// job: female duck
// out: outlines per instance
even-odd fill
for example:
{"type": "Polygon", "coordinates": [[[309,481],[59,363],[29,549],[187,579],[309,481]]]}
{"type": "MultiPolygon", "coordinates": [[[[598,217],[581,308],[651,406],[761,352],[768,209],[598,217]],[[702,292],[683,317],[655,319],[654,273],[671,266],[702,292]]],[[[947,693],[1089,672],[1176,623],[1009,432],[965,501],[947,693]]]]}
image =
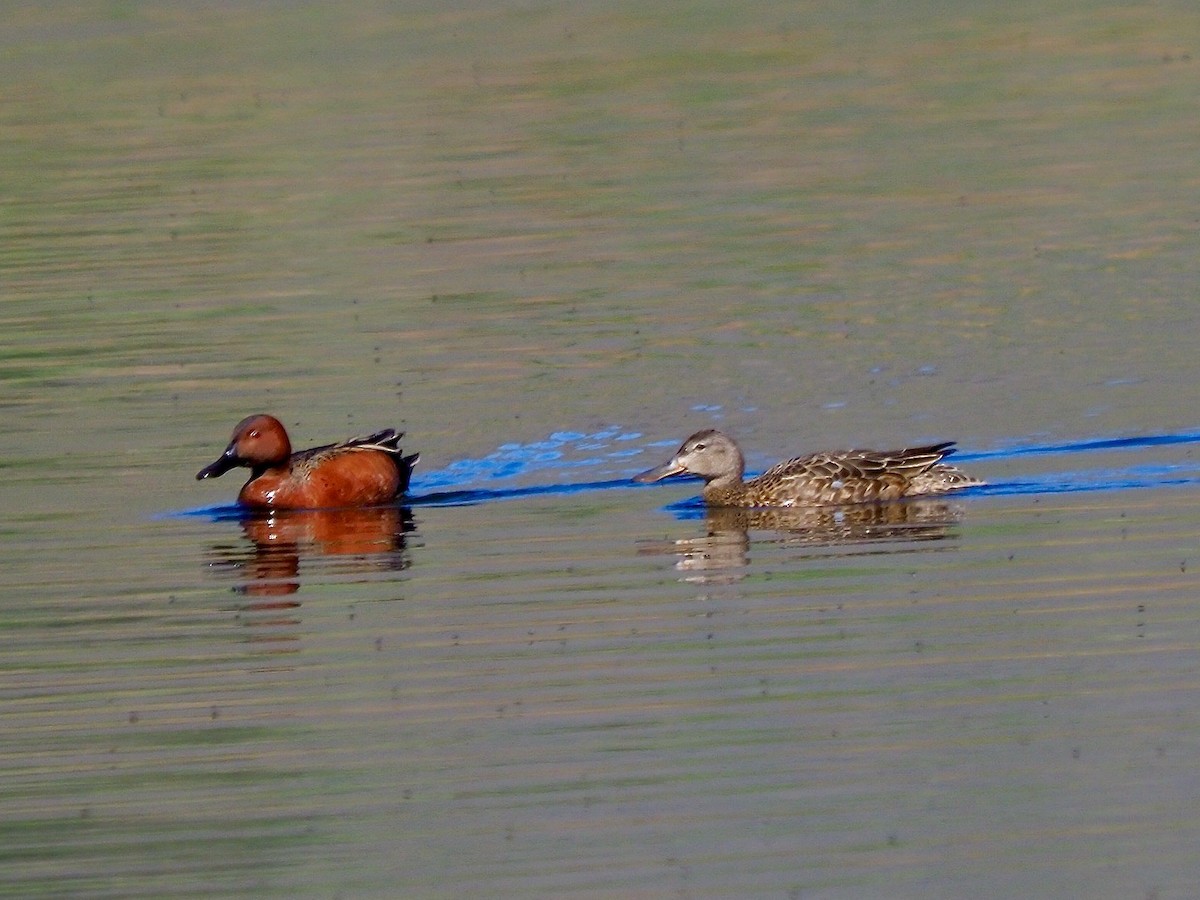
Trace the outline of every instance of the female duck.
{"type": "Polygon", "coordinates": [[[717,507],[776,507],[838,505],[895,500],[903,497],[940,494],[984,483],[941,461],[955,451],[953,442],[892,451],[856,450],[813,454],[779,463],[749,482],[744,482],[744,457],[734,440],[717,430],[700,431],[688,438],[669,462],[635,476],[637,482],[654,482],[673,475],[691,474],[704,478],[703,496],[707,505],[717,507]]]}
{"type": "Polygon", "coordinates": [[[403,456],[398,444],[402,434],[390,429],[332,444],[293,453],[286,430],[276,418],[262,413],[244,418],[235,428],[231,440],[222,455],[195,475],[198,480],[219,476],[233,468],[241,466],[251,469],[251,476],[239,493],[238,502],[246,506],[296,509],[378,505],[388,503],[407,490],[413,468],[419,459],[419,454],[403,456]]]}

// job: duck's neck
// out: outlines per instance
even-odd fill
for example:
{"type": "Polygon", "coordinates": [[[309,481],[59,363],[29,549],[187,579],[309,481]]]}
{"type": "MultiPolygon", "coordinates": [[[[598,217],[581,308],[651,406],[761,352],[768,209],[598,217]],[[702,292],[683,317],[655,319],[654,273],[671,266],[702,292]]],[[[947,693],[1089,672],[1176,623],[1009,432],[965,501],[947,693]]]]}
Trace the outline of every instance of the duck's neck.
{"type": "Polygon", "coordinates": [[[285,459],[280,461],[257,463],[251,466],[251,480],[258,478],[268,473],[279,476],[283,476],[289,473],[291,468],[289,459],[285,459]]]}
{"type": "Polygon", "coordinates": [[[712,479],[705,484],[702,494],[707,504],[714,506],[744,506],[747,488],[740,474],[729,474],[712,479]]]}

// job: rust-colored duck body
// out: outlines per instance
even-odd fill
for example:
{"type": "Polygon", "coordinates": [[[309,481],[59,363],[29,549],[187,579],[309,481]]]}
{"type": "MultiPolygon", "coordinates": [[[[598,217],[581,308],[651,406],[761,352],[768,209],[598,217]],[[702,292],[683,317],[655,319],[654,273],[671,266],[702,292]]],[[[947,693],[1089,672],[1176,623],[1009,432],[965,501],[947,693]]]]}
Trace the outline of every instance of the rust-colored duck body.
{"type": "Polygon", "coordinates": [[[693,474],[706,480],[702,494],[707,505],[714,507],[777,507],[839,505],[895,500],[905,497],[942,494],[983,483],[942,460],[955,451],[953,442],[891,451],[857,450],[817,453],[780,462],[749,482],[744,481],[744,458],[734,439],[718,431],[709,429],[695,433],[684,442],[671,460],[634,477],[637,482],[654,482],[673,475],[693,474]]]}
{"type": "Polygon", "coordinates": [[[219,458],[196,474],[198,480],[219,476],[234,467],[248,467],[252,473],[238,495],[238,502],[249,507],[291,509],[308,509],[378,505],[392,502],[407,490],[413,468],[419,459],[419,454],[404,456],[398,445],[402,434],[391,429],[329,445],[293,452],[286,430],[278,419],[263,413],[246,417],[235,428],[227,448],[219,458]]]}

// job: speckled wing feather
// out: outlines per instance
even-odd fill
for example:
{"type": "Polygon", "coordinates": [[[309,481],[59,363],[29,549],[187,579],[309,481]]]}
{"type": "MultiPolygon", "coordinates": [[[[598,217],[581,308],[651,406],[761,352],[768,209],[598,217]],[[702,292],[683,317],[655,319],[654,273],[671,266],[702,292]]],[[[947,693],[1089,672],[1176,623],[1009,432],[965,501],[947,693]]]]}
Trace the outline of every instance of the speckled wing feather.
{"type": "MultiPolygon", "coordinates": [[[[791,502],[801,504],[848,504],[895,499],[915,493],[937,492],[934,488],[915,492],[911,489],[914,481],[938,465],[943,458],[953,452],[953,442],[893,451],[856,450],[813,454],[777,464],[747,484],[748,494],[754,504],[779,505],[779,497],[793,498],[791,502]]],[[[958,472],[950,466],[943,467],[958,472]]]]}

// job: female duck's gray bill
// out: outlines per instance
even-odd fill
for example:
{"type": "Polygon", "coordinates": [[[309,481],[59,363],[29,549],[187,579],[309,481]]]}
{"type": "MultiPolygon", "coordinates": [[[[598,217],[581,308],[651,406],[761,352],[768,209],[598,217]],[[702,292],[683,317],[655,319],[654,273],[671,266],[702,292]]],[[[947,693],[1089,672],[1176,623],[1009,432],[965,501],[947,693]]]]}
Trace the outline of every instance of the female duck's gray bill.
{"type": "Polygon", "coordinates": [[[666,463],[641,473],[633,477],[633,481],[641,483],[646,483],[655,482],[674,475],[683,474],[687,473],[686,468],[679,463],[675,458],[666,463]]]}

